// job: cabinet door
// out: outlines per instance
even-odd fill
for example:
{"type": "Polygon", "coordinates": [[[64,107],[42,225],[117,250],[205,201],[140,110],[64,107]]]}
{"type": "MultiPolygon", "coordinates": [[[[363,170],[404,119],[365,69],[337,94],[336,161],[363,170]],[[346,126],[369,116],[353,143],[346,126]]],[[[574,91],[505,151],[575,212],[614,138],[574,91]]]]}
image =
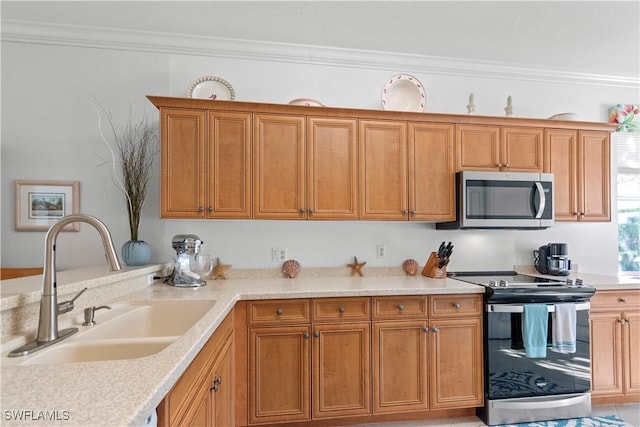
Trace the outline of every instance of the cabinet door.
{"type": "Polygon", "coordinates": [[[500,128],[496,126],[468,125],[456,125],[456,171],[470,170],[489,171],[499,171],[501,162],[500,157],[500,128]]]}
{"type": "Polygon", "coordinates": [[[373,410],[374,414],[399,412],[428,409],[428,393],[427,336],[428,330],[426,321],[390,321],[373,323],[373,410]]]}
{"type": "Polygon", "coordinates": [[[430,389],[431,409],[459,408],[478,406],[483,404],[482,318],[464,319],[430,320],[430,326],[431,330],[430,335],[430,389]]]}
{"type": "Polygon", "coordinates": [[[453,125],[425,124],[409,123],[408,130],[408,171],[409,219],[414,220],[455,220],[455,191],[453,125]]]}
{"type": "Polygon", "coordinates": [[[581,161],[578,166],[579,177],[578,182],[578,202],[580,221],[610,221],[610,134],[605,132],[585,131],[579,131],[578,157],[581,161]]]}
{"type": "Polygon", "coordinates": [[[309,165],[308,169],[309,219],[358,219],[357,130],[357,119],[345,119],[310,117],[307,121],[308,149],[309,165]]]}
{"type": "Polygon", "coordinates": [[[230,336],[213,365],[211,372],[210,379],[211,412],[209,426],[214,427],[235,426],[234,371],[233,336],[230,336]]]}
{"type": "Polygon", "coordinates": [[[305,151],[305,118],[301,116],[287,116],[260,114],[256,114],[254,118],[254,182],[253,191],[254,203],[253,218],[300,219],[306,218],[305,151]]]}
{"type": "Polygon", "coordinates": [[[214,112],[210,111],[208,118],[208,139],[209,143],[208,162],[209,171],[208,178],[207,217],[214,218],[251,218],[251,113],[214,112]]]}
{"type": "Polygon", "coordinates": [[[310,326],[306,325],[298,326],[249,328],[249,424],[310,420],[310,370],[309,366],[311,358],[309,340],[310,326]]]}
{"type": "Polygon", "coordinates": [[[571,130],[547,129],[545,133],[544,168],[544,172],[554,173],[554,193],[555,221],[575,221],[579,218],[577,214],[578,192],[577,178],[578,178],[577,144],[578,132],[571,130]]]}
{"type": "Polygon", "coordinates": [[[211,404],[209,396],[209,391],[207,387],[204,387],[194,396],[194,400],[191,406],[183,418],[176,425],[187,427],[209,427],[211,418],[211,404]]]}
{"type": "Polygon", "coordinates": [[[406,122],[360,120],[360,182],[361,204],[361,219],[394,220],[404,220],[408,219],[407,159],[406,122]]]}
{"type": "Polygon", "coordinates": [[[313,418],[317,419],[356,415],[364,415],[371,414],[370,365],[370,322],[361,322],[357,323],[343,323],[314,325],[313,354],[313,370],[314,374],[313,389],[313,418]]]}
{"type": "Polygon", "coordinates": [[[544,134],[543,129],[539,128],[504,127],[501,129],[502,151],[501,160],[502,170],[507,171],[536,172],[542,172],[543,168],[543,138],[544,134]]]}
{"type": "Polygon", "coordinates": [[[610,395],[623,394],[622,326],[620,313],[592,313],[590,315],[590,335],[592,366],[592,380],[591,387],[593,396],[610,395]]]}
{"type": "Polygon", "coordinates": [[[624,326],[625,330],[624,345],[625,387],[626,394],[636,394],[640,393],[640,364],[638,360],[640,353],[640,313],[629,313],[625,312],[624,317],[626,322],[624,326]]]}
{"type": "Polygon", "coordinates": [[[206,116],[204,110],[170,109],[162,108],[160,112],[161,130],[161,218],[204,218],[205,195],[206,125],[206,116]]]}

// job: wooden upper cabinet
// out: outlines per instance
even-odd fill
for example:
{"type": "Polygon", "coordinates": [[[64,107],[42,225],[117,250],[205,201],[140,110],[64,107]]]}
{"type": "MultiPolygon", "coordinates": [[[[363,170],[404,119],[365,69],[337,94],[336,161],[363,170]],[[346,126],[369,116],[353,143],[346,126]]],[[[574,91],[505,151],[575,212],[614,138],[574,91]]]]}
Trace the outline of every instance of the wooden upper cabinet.
{"type": "Polygon", "coordinates": [[[544,172],[549,172],[554,174],[554,191],[555,221],[573,221],[577,220],[577,193],[578,189],[577,182],[578,175],[577,170],[577,131],[569,130],[547,129],[545,132],[545,149],[544,172]]]}
{"type": "Polygon", "coordinates": [[[544,132],[542,128],[510,127],[501,127],[501,170],[505,171],[532,172],[542,172],[543,168],[543,156],[544,132]]]}
{"type": "Polygon", "coordinates": [[[254,121],[253,165],[254,172],[253,176],[254,180],[253,193],[254,200],[253,217],[258,218],[299,219],[306,217],[305,129],[305,116],[255,114],[254,121]]]}
{"type": "Polygon", "coordinates": [[[392,220],[406,220],[408,216],[407,161],[407,126],[405,122],[361,120],[359,132],[360,142],[360,183],[361,219],[392,220]]]}
{"type": "Polygon", "coordinates": [[[207,217],[214,218],[251,218],[251,113],[211,112],[208,117],[209,146],[208,155],[208,163],[209,169],[208,178],[207,217]]]}
{"type": "Polygon", "coordinates": [[[496,126],[472,125],[456,125],[456,171],[469,170],[481,170],[496,171],[500,169],[500,128],[496,126]]]}
{"type": "Polygon", "coordinates": [[[454,126],[449,124],[430,124],[408,123],[408,170],[409,220],[455,220],[454,131],[454,126]]]}
{"type": "Polygon", "coordinates": [[[308,219],[357,219],[359,215],[358,206],[358,184],[357,119],[349,119],[314,117],[307,118],[308,160],[308,219]]]}
{"type": "Polygon", "coordinates": [[[609,132],[548,129],[545,132],[545,143],[544,172],[550,172],[554,174],[555,208],[555,220],[560,221],[610,221],[610,136],[609,132]]]}
{"type": "Polygon", "coordinates": [[[482,125],[456,125],[457,137],[456,171],[473,170],[527,172],[543,172],[543,137],[544,133],[542,128],[486,126],[482,125]]]}
{"type": "Polygon", "coordinates": [[[578,204],[580,221],[610,221],[611,217],[610,210],[610,134],[606,132],[579,131],[578,162],[578,204]]]}
{"type": "Polygon", "coordinates": [[[204,110],[160,108],[161,138],[161,217],[182,218],[204,218],[205,212],[206,140],[206,115],[204,110]]]}

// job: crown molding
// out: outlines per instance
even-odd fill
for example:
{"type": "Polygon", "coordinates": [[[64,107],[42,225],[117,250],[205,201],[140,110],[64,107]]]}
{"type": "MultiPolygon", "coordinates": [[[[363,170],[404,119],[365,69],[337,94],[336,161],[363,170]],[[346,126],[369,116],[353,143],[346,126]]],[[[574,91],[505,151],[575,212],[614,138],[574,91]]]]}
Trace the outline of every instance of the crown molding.
{"type": "Polygon", "coordinates": [[[170,54],[218,57],[236,59],[308,64],[342,67],[410,72],[423,74],[545,82],[549,83],[631,88],[640,89],[640,78],[559,71],[491,61],[484,61],[350,49],[224,38],[195,36],[191,35],[60,24],[18,20],[2,20],[1,40],[7,42],[80,47],[170,54]]]}

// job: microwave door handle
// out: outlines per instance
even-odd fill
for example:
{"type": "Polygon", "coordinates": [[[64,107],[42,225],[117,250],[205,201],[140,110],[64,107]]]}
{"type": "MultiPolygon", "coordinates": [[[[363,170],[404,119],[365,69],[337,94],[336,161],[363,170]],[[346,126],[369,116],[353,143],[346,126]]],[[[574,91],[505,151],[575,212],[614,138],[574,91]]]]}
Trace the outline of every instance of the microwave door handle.
{"type": "Polygon", "coordinates": [[[534,218],[538,219],[542,218],[546,204],[546,199],[544,195],[544,190],[542,184],[539,182],[535,182],[536,192],[537,205],[538,205],[537,211],[534,218]]]}

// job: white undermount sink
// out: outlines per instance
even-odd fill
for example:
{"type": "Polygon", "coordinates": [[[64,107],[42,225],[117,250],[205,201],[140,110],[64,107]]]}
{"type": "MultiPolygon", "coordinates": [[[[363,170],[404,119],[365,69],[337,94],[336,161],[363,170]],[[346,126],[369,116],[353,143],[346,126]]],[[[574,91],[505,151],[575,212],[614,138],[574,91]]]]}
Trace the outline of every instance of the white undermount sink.
{"type": "Polygon", "coordinates": [[[160,352],[185,333],[213,307],[215,300],[179,300],[175,301],[149,301],[114,305],[112,310],[98,310],[95,315],[96,326],[78,326],[79,332],[69,338],[28,356],[14,359],[19,365],[35,365],[117,360],[141,358],[160,352]]]}

